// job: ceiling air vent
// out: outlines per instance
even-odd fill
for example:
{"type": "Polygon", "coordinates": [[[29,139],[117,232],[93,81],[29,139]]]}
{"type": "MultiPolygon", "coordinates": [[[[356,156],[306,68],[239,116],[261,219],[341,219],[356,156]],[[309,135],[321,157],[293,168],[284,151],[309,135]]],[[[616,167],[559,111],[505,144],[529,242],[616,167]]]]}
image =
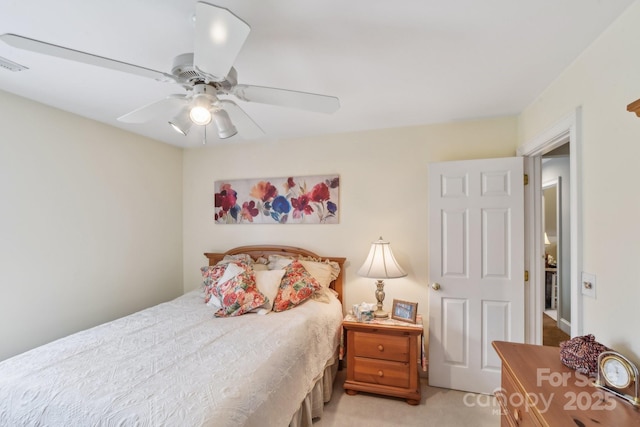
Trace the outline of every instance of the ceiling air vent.
{"type": "Polygon", "coordinates": [[[28,69],[28,67],[26,67],[2,57],[0,57],[0,68],[3,68],[13,72],[22,71],[28,69]]]}

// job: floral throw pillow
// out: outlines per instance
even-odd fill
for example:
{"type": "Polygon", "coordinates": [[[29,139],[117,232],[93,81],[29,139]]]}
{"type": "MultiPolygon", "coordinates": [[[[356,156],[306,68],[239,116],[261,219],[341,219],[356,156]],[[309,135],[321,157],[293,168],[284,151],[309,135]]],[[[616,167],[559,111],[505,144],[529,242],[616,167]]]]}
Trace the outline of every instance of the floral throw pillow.
{"type": "Polygon", "coordinates": [[[204,290],[205,298],[205,304],[209,304],[212,298],[217,299],[217,298],[213,293],[214,284],[218,282],[223,276],[226,270],[228,265],[226,264],[223,265],[205,266],[201,268],[201,272],[203,279],[204,290]]]}
{"type": "Polygon", "coordinates": [[[321,289],[322,285],[317,280],[312,277],[298,260],[295,260],[285,267],[285,272],[273,304],[273,311],[278,312],[285,311],[298,305],[310,298],[317,290],[321,289]]]}
{"type": "Polygon", "coordinates": [[[210,267],[203,267],[202,272],[205,279],[205,303],[208,303],[211,298],[218,298],[221,307],[214,315],[217,317],[222,317],[239,316],[265,304],[265,296],[257,289],[256,284],[255,275],[251,267],[244,262],[238,261],[210,267]],[[239,267],[239,273],[224,274],[230,269],[234,270],[239,267]]]}

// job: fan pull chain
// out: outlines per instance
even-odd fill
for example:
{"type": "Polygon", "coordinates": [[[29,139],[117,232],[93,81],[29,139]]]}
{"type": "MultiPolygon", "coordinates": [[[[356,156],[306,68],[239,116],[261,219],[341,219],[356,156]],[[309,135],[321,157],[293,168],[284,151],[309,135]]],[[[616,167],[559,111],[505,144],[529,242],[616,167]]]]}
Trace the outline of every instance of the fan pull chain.
{"type": "Polygon", "coordinates": [[[203,126],[204,130],[203,139],[203,145],[206,145],[207,131],[207,126],[205,126],[207,125],[203,126]]]}

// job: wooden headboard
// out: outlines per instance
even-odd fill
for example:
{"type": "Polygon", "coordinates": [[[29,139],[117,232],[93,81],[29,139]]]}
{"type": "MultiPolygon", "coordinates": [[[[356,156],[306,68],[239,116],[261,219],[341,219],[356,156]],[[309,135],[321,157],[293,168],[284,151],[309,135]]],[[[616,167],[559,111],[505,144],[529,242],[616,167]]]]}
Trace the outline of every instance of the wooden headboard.
{"type": "Polygon", "coordinates": [[[276,255],[296,257],[300,256],[311,257],[319,259],[333,261],[339,264],[340,268],[340,272],[337,278],[332,282],[331,287],[338,293],[338,297],[341,302],[343,301],[343,291],[344,263],[347,259],[343,257],[322,257],[312,252],[305,249],[295,247],[274,245],[269,246],[265,245],[252,245],[233,248],[223,253],[207,253],[203,254],[209,259],[209,266],[214,265],[218,262],[223,259],[225,255],[249,254],[254,259],[261,257],[267,258],[270,255],[276,255]]]}

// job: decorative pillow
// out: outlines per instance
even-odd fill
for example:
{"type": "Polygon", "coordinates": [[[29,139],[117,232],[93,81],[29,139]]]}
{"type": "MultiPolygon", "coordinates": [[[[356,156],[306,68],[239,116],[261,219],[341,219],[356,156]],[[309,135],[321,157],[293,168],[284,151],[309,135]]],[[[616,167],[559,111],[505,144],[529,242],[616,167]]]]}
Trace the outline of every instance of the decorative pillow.
{"type": "Polygon", "coordinates": [[[309,261],[305,260],[298,260],[303,266],[322,286],[325,289],[329,288],[330,283],[334,280],[332,273],[332,267],[328,264],[320,262],[309,261]]]}
{"type": "Polygon", "coordinates": [[[268,266],[266,264],[254,263],[256,264],[252,264],[252,269],[253,267],[254,271],[264,271],[268,270],[268,266]]]}
{"type": "Polygon", "coordinates": [[[234,278],[238,275],[242,273],[247,270],[248,266],[242,262],[238,263],[234,262],[230,262],[225,265],[224,274],[218,279],[218,283],[223,283],[234,278]]]}
{"type": "Polygon", "coordinates": [[[319,258],[316,258],[308,256],[300,256],[298,259],[302,261],[308,261],[325,264],[330,265],[331,269],[332,280],[336,280],[339,275],[341,269],[339,264],[337,262],[327,259],[323,260],[319,258]]]}
{"type": "Polygon", "coordinates": [[[222,261],[221,260],[218,264],[225,262],[232,261],[243,261],[249,265],[250,265],[254,262],[250,255],[248,254],[236,254],[234,255],[225,255],[222,261]]]}
{"type": "Polygon", "coordinates": [[[262,256],[261,256],[257,258],[256,259],[254,262],[256,264],[261,264],[266,266],[269,263],[268,258],[266,258],[262,256]]]}
{"type": "Polygon", "coordinates": [[[248,254],[237,254],[235,255],[225,255],[223,259],[216,264],[222,264],[231,262],[240,261],[244,262],[255,270],[268,270],[268,259],[264,257],[260,257],[255,260],[248,254]]]}
{"type": "Polygon", "coordinates": [[[221,303],[218,297],[214,296],[211,291],[210,287],[205,286],[203,289],[204,295],[205,304],[212,307],[217,311],[221,307],[221,303]]]}
{"type": "Polygon", "coordinates": [[[311,275],[298,260],[293,260],[285,269],[285,274],[280,284],[273,306],[273,311],[278,312],[284,311],[292,308],[300,304],[310,298],[314,292],[322,288],[322,285],[315,279],[311,275]]]}
{"type": "Polygon", "coordinates": [[[225,317],[241,315],[258,307],[265,303],[265,296],[257,289],[255,275],[252,269],[246,262],[231,260],[225,263],[220,263],[215,266],[201,268],[205,282],[205,303],[209,303],[214,298],[218,300],[220,308],[214,315],[217,317],[225,317]]]}
{"type": "Polygon", "coordinates": [[[214,294],[220,298],[222,307],[215,313],[215,317],[222,317],[239,316],[265,304],[265,296],[256,288],[255,275],[252,270],[247,270],[228,281],[214,287],[214,294]]]}
{"type": "MultiPolygon", "coordinates": [[[[233,279],[245,271],[248,267],[243,263],[229,262],[226,264],[217,264],[222,267],[226,267],[223,274],[216,282],[218,287],[223,284],[233,279]]],[[[223,307],[222,301],[221,301],[219,296],[214,294],[212,286],[209,286],[211,298],[207,304],[213,306],[218,309],[223,307]]]]}
{"type": "Polygon", "coordinates": [[[262,307],[268,312],[272,310],[274,302],[278,292],[281,281],[285,273],[285,270],[254,270],[256,280],[256,284],[259,291],[265,296],[266,300],[262,307]]]}
{"type": "MultiPolygon", "coordinates": [[[[209,304],[213,297],[215,299],[218,297],[213,294],[213,285],[218,282],[225,272],[228,264],[219,264],[212,266],[205,266],[201,268],[201,273],[203,277],[203,281],[205,298],[205,304],[209,304]]],[[[218,299],[217,303],[214,301],[211,303],[220,307],[220,303],[218,299]]]]}
{"type": "Polygon", "coordinates": [[[269,255],[268,260],[268,269],[273,270],[285,269],[294,259],[294,258],[277,255],[269,255]]]}

